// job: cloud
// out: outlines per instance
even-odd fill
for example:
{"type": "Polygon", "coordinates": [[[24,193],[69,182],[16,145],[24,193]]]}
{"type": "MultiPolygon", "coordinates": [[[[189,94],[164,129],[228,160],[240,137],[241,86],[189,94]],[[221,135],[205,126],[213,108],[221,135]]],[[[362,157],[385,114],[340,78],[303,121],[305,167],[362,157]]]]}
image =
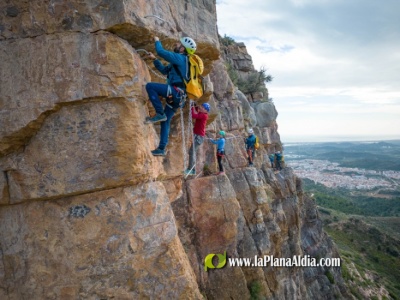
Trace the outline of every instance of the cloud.
{"type": "MultiPolygon", "coordinates": [[[[236,40],[245,42],[247,49],[253,60],[254,65],[258,70],[263,65],[274,78],[272,82],[268,83],[269,94],[274,100],[281,118],[278,122],[281,128],[299,127],[288,118],[282,117],[285,113],[292,112],[294,107],[304,112],[302,123],[308,124],[306,111],[312,114],[331,112],[331,117],[341,117],[353,114],[366,117],[370,113],[375,112],[375,118],[385,120],[382,124],[399,124],[395,116],[400,109],[400,22],[398,15],[400,8],[400,0],[386,0],[382,2],[371,0],[336,1],[318,0],[254,0],[250,3],[240,0],[230,1],[217,1],[218,27],[221,35],[226,34],[236,40]]],[[[392,125],[387,131],[393,131],[400,135],[400,125],[394,130],[392,125]]],[[[324,128],[323,118],[314,126],[324,128]]],[[[378,129],[371,128],[367,131],[379,133],[378,129]]]]}
{"type": "MultiPolygon", "coordinates": [[[[239,40],[245,40],[247,45],[250,49],[252,56],[261,49],[266,49],[264,53],[275,52],[285,52],[292,53],[294,51],[282,51],[282,49],[297,50],[296,56],[297,60],[307,51],[310,55],[302,60],[304,65],[309,62],[310,57],[318,58],[318,62],[324,62],[322,66],[329,67],[331,63],[345,66],[354,65],[356,72],[363,69],[378,71],[380,66],[383,68],[391,66],[393,60],[399,59],[399,52],[394,50],[400,48],[400,19],[398,15],[400,8],[400,2],[396,0],[386,0],[384,5],[375,0],[331,1],[285,1],[259,0],[252,1],[250,5],[237,0],[233,0],[226,4],[217,5],[219,30],[239,40]],[[247,40],[252,40],[249,46],[247,40]]],[[[389,68],[391,72],[399,71],[400,65],[389,68]]],[[[287,55],[283,58],[292,58],[287,55]]]]}
{"type": "Polygon", "coordinates": [[[281,46],[277,47],[269,46],[263,46],[259,45],[261,46],[256,46],[256,49],[261,53],[278,52],[282,53],[286,53],[294,49],[294,46],[286,45],[281,46]]]}

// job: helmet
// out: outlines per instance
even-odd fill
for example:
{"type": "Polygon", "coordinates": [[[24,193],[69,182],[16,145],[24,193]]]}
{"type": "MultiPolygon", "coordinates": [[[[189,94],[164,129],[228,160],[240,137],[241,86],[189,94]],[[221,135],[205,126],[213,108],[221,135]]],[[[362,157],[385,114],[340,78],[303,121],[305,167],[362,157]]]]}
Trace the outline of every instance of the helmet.
{"type": "Polygon", "coordinates": [[[255,133],[254,132],[252,128],[250,128],[249,130],[248,128],[248,133],[251,134],[255,133]]]}
{"type": "Polygon", "coordinates": [[[194,54],[197,48],[195,41],[192,38],[188,37],[184,37],[180,39],[181,44],[185,47],[186,51],[190,54],[194,54]]]}
{"type": "Polygon", "coordinates": [[[225,131],[222,131],[222,129],[219,133],[220,135],[224,137],[226,135],[225,131]]]}
{"type": "Polygon", "coordinates": [[[202,106],[205,110],[206,109],[207,112],[211,111],[210,110],[210,105],[207,103],[203,103],[202,106]]]}

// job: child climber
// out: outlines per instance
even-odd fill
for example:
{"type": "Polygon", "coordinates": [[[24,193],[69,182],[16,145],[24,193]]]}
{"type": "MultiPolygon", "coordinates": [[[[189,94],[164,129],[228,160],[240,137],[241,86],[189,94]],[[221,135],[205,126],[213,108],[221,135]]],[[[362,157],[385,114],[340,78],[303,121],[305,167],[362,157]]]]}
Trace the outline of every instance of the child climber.
{"type": "Polygon", "coordinates": [[[210,106],[208,103],[204,103],[198,106],[195,104],[191,108],[191,112],[192,118],[196,120],[193,130],[194,138],[194,142],[191,146],[189,152],[189,164],[188,168],[185,172],[185,175],[196,175],[194,160],[200,145],[204,142],[205,130],[207,123],[208,117],[208,113],[210,110],[210,106]]]}
{"type": "Polygon", "coordinates": [[[210,139],[210,140],[212,143],[217,145],[217,152],[216,154],[219,167],[219,173],[217,173],[217,175],[221,175],[225,173],[224,172],[222,162],[222,158],[224,157],[225,153],[225,132],[221,130],[219,133],[220,137],[218,140],[216,140],[210,139]]]}

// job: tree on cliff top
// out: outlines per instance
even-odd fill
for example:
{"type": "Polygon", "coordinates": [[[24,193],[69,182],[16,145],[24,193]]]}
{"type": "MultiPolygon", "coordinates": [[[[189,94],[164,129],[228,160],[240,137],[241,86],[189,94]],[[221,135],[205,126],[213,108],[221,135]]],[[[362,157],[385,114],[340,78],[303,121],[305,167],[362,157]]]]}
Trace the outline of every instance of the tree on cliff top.
{"type": "Polygon", "coordinates": [[[273,78],[270,74],[266,74],[266,68],[264,67],[260,67],[262,68],[258,71],[252,72],[247,78],[241,79],[243,78],[238,78],[237,83],[238,88],[245,94],[249,94],[259,92],[263,92],[266,90],[265,83],[270,82],[271,82],[273,78]]]}
{"type": "Polygon", "coordinates": [[[222,45],[227,46],[231,45],[235,43],[236,43],[234,39],[230,37],[225,34],[224,37],[219,36],[219,40],[222,45]]]}
{"type": "MultiPolygon", "coordinates": [[[[268,70],[263,66],[258,72],[257,70],[251,71],[245,75],[239,73],[235,68],[232,63],[231,59],[227,59],[226,65],[228,74],[234,85],[235,85],[245,94],[250,94],[260,92],[267,94],[265,84],[272,81],[273,77],[265,72],[268,70]]],[[[222,46],[227,47],[236,44],[235,40],[225,34],[224,37],[219,36],[219,41],[222,46]]]]}

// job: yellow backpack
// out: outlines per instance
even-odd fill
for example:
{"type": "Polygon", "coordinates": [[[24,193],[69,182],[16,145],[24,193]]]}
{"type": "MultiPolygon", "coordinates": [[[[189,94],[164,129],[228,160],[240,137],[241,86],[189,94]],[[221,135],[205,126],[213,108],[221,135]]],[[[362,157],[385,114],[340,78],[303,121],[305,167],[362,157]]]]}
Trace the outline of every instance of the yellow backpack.
{"type": "Polygon", "coordinates": [[[198,99],[203,95],[204,91],[203,81],[203,77],[200,75],[203,73],[204,69],[204,65],[202,60],[198,55],[194,54],[190,54],[188,55],[189,59],[190,77],[190,78],[188,82],[187,83],[184,79],[184,82],[186,86],[186,91],[189,99],[197,100],[198,99]]]}
{"type": "Polygon", "coordinates": [[[258,150],[260,146],[259,144],[259,140],[257,136],[256,135],[256,140],[254,146],[255,150],[258,150]]]}
{"type": "Polygon", "coordinates": [[[204,91],[204,86],[202,74],[204,70],[204,65],[202,59],[198,55],[194,54],[188,54],[189,69],[190,79],[186,81],[177,67],[173,65],[176,71],[182,79],[185,85],[188,98],[193,100],[197,100],[203,95],[204,91]]]}

